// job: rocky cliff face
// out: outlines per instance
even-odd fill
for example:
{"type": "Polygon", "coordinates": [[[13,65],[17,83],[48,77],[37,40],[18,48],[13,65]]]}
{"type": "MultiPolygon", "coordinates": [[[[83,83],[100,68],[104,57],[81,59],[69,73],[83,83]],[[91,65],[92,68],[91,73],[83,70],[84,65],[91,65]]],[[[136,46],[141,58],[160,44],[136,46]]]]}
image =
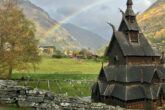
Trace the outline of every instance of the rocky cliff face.
{"type": "Polygon", "coordinates": [[[163,50],[165,50],[165,0],[157,0],[152,6],[143,13],[142,14],[138,16],[138,19],[137,17],[140,26],[145,35],[153,46],[157,46],[163,50]]]}

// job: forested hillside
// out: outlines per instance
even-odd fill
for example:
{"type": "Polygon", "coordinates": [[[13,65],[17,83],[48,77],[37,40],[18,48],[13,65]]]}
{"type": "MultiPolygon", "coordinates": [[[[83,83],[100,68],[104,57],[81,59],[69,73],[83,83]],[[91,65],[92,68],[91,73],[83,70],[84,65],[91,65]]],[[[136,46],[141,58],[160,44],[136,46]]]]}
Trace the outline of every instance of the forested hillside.
{"type": "Polygon", "coordinates": [[[157,0],[152,6],[143,13],[137,17],[137,19],[142,30],[149,41],[153,46],[156,46],[160,48],[160,50],[165,50],[165,0],[157,0]]]}

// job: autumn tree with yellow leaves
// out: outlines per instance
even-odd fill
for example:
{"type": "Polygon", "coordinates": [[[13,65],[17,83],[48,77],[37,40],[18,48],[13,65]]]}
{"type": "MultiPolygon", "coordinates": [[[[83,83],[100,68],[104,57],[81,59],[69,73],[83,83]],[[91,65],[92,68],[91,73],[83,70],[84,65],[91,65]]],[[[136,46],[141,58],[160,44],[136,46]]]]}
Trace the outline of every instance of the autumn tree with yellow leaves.
{"type": "Polygon", "coordinates": [[[8,78],[10,79],[12,75],[12,71],[15,69],[20,70],[26,70],[31,67],[33,67],[35,68],[37,63],[39,63],[40,59],[38,48],[38,42],[35,38],[35,33],[36,31],[35,26],[32,21],[29,20],[25,18],[25,17],[22,10],[20,10],[18,6],[10,0],[6,0],[0,2],[0,48],[0,72],[8,74],[8,78]]]}

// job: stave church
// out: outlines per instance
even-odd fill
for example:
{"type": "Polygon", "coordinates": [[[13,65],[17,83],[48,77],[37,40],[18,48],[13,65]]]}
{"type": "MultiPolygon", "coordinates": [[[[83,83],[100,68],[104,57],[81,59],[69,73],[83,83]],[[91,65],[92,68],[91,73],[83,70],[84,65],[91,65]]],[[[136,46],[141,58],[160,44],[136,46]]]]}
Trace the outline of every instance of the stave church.
{"type": "Polygon", "coordinates": [[[109,62],[107,66],[103,66],[98,77],[98,81],[92,86],[92,95],[91,97],[94,102],[100,102],[115,106],[120,106],[124,108],[131,109],[139,109],[147,107],[156,108],[160,107],[165,108],[165,65],[164,67],[165,61],[164,57],[157,48],[151,46],[146,39],[141,31],[136,19],[137,14],[135,14],[132,8],[133,4],[132,0],[127,0],[127,8],[125,12],[120,9],[122,16],[122,20],[118,30],[118,32],[113,25],[109,23],[113,30],[113,34],[106,54],[109,58],[109,62]]]}

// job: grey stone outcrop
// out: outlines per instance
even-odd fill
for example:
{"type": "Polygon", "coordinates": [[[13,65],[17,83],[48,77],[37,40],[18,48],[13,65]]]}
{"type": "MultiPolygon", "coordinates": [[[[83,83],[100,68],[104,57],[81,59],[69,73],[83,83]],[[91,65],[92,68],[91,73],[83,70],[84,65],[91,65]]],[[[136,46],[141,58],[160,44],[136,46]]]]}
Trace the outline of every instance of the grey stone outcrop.
{"type": "Polygon", "coordinates": [[[64,95],[58,95],[54,93],[47,91],[43,91],[36,89],[31,88],[33,87],[18,86],[16,82],[14,81],[4,80],[0,80],[0,102],[2,102],[8,104],[15,104],[20,107],[28,107],[33,108],[36,110],[125,110],[119,107],[108,106],[104,104],[99,104],[87,102],[82,100],[78,98],[69,97],[64,95]]]}

